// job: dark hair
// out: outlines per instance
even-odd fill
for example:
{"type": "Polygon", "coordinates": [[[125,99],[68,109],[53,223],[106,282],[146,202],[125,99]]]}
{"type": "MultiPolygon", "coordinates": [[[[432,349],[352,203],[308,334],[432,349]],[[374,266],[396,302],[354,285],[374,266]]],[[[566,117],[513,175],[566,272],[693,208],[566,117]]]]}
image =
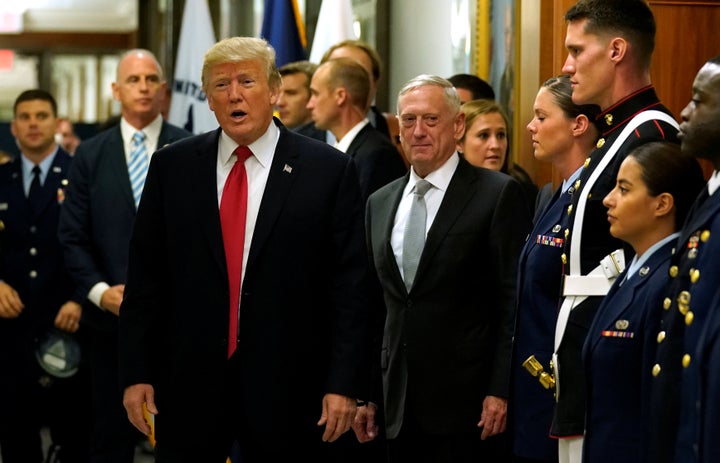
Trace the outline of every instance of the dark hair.
{"type": "Polygon", "coordinates": [[[696,159],[692,156],[682,153],[679,145],[667,142],[649,142],[638,147],[629,153],[628,157],[634,158],[641,168],[641,177],[647,188],[650,195],[655,196],[665,192],[673,195],[675,207],[675,230],[681,229],[687,215],[698,194],[706,184],[701,167],[696,159]]]}
{"type": "Polygon", "coordinates": [[[572,90],[569,75],[559,75],[548,79],[542,84],[542,88],[546,88],[552,95],[554,101],[561,109],[567,118],[574,118],[582,114],[588,117],[592,124],[601,112],[600,106],[593,104],[585,104],[581,105],[575,104],[572,100],[572,90]]]}
{"type": "Polygon", "coordinates": [[[278,69],[279,74],[282,76],[293,74],[302,73],[306,75],[309,82],[318,66],[317,64],[305,60],[301,60],[285,64],[278,69]]]}
{"type": "Polygon", "coordinates": [[[321,64],[329,60],[331,55],[336,49],[346,47],[353,47],[362,50],[370,59],[372,66],[372,76],[374,81],[378,81],[381,76],[382,66],[382,62],[377,51],[368,44],[360,40],[345,40],[331,46],[323,55],[321,59],[321,64]]]}
{"type": "Polygon", "coordinates": [[[707,61],[708,63],[720,65],[720,55],[718,55],[712,58],[707,61]]]}
{"type": "Polygon", "coordinates": [[[495,94],[493,89],[490,84],[476,75],[468,74],[455,74],[447,79],[457,88],[461,88],[471,92],[473,100],[478,99],[486,99],[495,100],[495,94]]]}
{"type": "Polygon", "coordinates": [[[44,90],[38,89],[30,89],[22,92],[16,99],[14,103],[13,110],[13,114],[15,115],[17,111],[17,107],[19,104],[27,101],[38,100],[46,101],[50,103],[52,110],[53,116],[57,116],[57,105],[56,101],[52,95],[48,92],[44,90]]]}
{"type": "Polygon", "coordinates": [[[580,0],[566,12],[564,19],[569,22],[587,20],[585,31],[592,34],[617,33],[631,43],[632,47],[637,49],[636,55],[639,61],[645,68],[649,68],[651,59],[655,44],[656,25],[653,14],[648,4],[643,0],[580,0]]]}

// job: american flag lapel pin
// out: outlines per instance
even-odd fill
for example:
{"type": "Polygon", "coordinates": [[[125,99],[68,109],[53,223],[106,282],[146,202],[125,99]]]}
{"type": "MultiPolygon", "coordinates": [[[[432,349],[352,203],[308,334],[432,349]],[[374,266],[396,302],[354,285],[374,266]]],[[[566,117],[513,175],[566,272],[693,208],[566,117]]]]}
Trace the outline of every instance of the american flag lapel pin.
{"type": "Polygon", "coordinates": [[[283,172],[290,173],[292,173],[292,167],[287,164],[285,164],[283,168],[283,172]]]}

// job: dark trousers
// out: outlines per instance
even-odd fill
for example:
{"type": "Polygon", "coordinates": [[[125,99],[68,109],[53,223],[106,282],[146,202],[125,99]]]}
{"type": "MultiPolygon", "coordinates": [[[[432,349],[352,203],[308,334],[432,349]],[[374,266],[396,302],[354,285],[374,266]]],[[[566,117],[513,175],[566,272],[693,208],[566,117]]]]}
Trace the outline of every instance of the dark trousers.
{"type": "Polygon", "coordinates": [[[508,436],[504,433],[484,440],[480,438],[481,432],[479,428],[466,433],[444,434],[429,434],[421,430],[417,422],[406,414],[399,435],[393,439],[388,439],[388,463],[475,463],[483,461],[498,463],[507,463],[511,461],[508,436]]]}
{"type": "Polygon", "coordinates": [[[90,462],[95,463],[133,463],[136,445],[143,437],[128,420],[127,415],[122,403],[122,392],[119,385],[118,362],[117,331],[107,332],[97,330],[93,332],[89,356],[92,376],[92,398],[94,414],[90,462]]]}

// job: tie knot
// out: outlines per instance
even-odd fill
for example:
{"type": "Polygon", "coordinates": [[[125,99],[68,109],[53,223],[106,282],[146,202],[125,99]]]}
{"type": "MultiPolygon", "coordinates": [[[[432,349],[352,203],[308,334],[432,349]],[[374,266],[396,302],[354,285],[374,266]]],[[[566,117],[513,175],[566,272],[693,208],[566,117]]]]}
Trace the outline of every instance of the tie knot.
{"type": "Polygon", "coordinates": [[[253,155],[252,151],[246,146],[241,145],[236,148],[233,153],[237,156],[237,162],[239,162],[244,163],[249,157],[253,155]]]}
{"type": "Polygon", "coordinates": [[[426,180],[422,179],[421,179],[416,182],[414,194],[423,197],[432,186],[432,184],[426,180]]]}
{"type": "Polygon", "coordinates": [[[146,137],[145,133],[141,131],[138,131],[134,133],[132,137],[132,141],[134,145],[138,145],[144,142],[146,137]]]}
{"type": "Polygon", "coordinates": [[[39,166],[40,165],[36,165],[32,168],[31,172],[35,175],[33,176],[38,176],[41,174],[41,170],[39,166]]]}

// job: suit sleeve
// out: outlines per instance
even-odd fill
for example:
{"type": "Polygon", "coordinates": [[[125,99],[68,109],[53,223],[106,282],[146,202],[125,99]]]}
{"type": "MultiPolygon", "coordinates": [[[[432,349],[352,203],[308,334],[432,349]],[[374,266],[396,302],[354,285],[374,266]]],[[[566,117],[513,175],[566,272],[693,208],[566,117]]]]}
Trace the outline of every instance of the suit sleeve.
{"type": "Polygon", "coordinates": [[[154,361],[161,356],[163,345],[160,335],[166,331],[160,327],[163,320],[172,320],[162,312],[168,303],[163,295],[169,292],[167,278],[169,271],[166,267],[167,260],[161,195],[159,158],[153,155],[143,191],[143,197],[139,208],[130,242],[128,272],[128,276],[119,317],[119,369],[121,387],[124,388],[137,383],[154,383],[154,375],[159,371],[159,364],[154,361]]]}
{"type": "Polygon", "coordinates": [[[65,192],[66,198],[63,204],[58,227],[58,236],[63,249],[66,268],[71,275],[77,286],[77,293],[86,297],[91,288],[98,282],[105,281],[106,277],[97,264],[91,236],[90,191],[90,181],[92,173],[92,163],[90,159],[90,150],[81,144],[78,149],[69,172],[68,179],[69,183],[65,192]]]}
{"type": "Polygon", "coordinates": [[[330,361],[330,373],[326,390],[362,399],[368,398],[370,385],[369,310],[367,291],[369,278],[369,269],[365,251],[365,237],[363,225],[364,206],[361,197],[354,163],[348,161],[333,205],[332,244],[335,257],[332,287],[332,304],[334,308],[331,356],[330,361]],[[347,389],[347,385],[357,385],[351,390],[347,389]]]}
{"type": "Polygon", "coordinates": [[[491,378],[488,388],[488,395],[508,397],[511,366],[512,339],[514,330],[517,268],[519,255],[531,226],[526,201],[522,188],[516,180],[508,181],[498,196],[490,232],[491,242],[487,249],[493,250],[489,262],[494,265],[496,278],[495,286],[497,293],[497,309],[494,313],[497,337],[491,378]]]}

